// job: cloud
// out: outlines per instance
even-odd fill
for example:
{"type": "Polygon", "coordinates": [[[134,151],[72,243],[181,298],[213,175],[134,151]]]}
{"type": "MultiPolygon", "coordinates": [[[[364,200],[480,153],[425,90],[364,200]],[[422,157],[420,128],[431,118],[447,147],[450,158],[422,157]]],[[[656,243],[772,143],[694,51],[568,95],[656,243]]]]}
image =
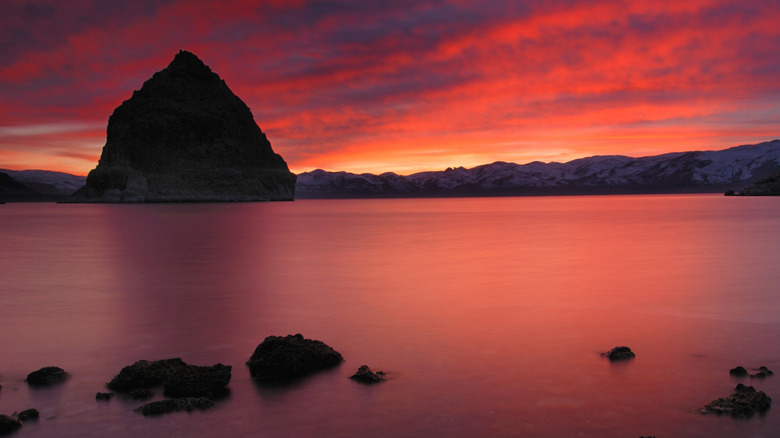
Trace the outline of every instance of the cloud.
{"type": "Polygon", "coordinates": [[[780,7],[773,1],[736,2],[727,0],[655,1],[443,1],[360,2],[356,1],[150,1],[118,3],[80,0],[66,6],[58,2],[11,1],[0,22],[0,118],[5,124],[39,128],[105,122],[112,111],[181,48],[194,51],[248,104],[277,151],[298,171],[329,165],[356,170],[434,168],[484,162],[576,157],[594,153],[645,154],[766,140],[780,111],[768,96],[779,96],[780,7]]]}

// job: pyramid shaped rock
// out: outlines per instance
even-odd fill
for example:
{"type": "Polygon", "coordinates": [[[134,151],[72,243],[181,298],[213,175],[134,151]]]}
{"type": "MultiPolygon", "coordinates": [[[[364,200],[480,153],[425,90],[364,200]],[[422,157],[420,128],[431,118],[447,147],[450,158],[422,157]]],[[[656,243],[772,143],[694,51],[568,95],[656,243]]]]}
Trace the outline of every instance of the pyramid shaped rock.
{"type": "Polygon", "coordinates": [[[74,193],[74,201],[81,202],[196,202],[293,200],[296,178],[280,155],[274,153],[266,136],[257,125],[248,106],[231,91],[222,79],[192,53],[181,50],[166,68],[156,73],[115,110],[108,120],[107,140],[96,168],[89,173],[85,186],[74,193]]]}

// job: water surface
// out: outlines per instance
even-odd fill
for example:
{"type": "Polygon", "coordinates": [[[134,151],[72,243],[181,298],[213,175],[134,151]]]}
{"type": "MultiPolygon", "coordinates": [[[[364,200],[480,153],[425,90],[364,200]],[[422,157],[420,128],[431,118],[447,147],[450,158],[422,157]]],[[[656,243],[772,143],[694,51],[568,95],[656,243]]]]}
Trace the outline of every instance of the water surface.
{"type": "Polygon", "coordinates": [[[729,368],[767,366],[780,372],[780,269],[780,233],[777,226],[780,205],[775,198],[731,198],[709,195],[625,196],[363,200],[305,200],[282,203],[145,205],[7,204],[0,207],[0,386],[0,414],[36,407],[42,419],[24,426],[18,437],[109,435],[117,436],[483,436],[586,437],[655,435],[661,437],[780,436],[778,406],[749,420],[700,415],[697,410],[708,401],[727,395],[740,380],[780,398],[780,376],[760,381],[730,378],[729,368]],[[138,360],[171,357],[204,366],[220,362],[234,366],[229,396],[209,411],[145,418],[131,411],[142,403],[119,397],[103,404],[93,398],[122,367],[138,360]],[[296,333],[322,340],[341,352],[347,361],[339,367],[282,387],[255,385],[243,363],[266,336],[296,333]],[[73,375],[65,385],[48,389],[29,389],[23,379],[29,371],[56,364],[73,375]],[[347,379],[363,363],[388,373],[389,381],[371,387],[347,379]],[[618,345],[630,345],[637,359],[613,365],[598,354],[618,345]]]}

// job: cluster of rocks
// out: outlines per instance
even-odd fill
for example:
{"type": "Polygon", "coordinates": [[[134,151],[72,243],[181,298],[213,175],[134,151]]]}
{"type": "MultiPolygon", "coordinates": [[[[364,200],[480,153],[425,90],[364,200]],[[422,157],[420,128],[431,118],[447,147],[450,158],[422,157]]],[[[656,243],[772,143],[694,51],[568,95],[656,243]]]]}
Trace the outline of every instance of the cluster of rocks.
{"type": "Polygon", "coordinates": [[[771,404],[771,399],[767,394],[762,391],[758,391],[752,386],[747,386],[739,383],[732,394],[727,397],[723,397],[706,404],[701,410],[702,413],[728,414],[734,417],[750,417],[756,412],[762,413],[769,409],[771,404]]]}
{"type": "MultiPolygon", "coordinates": [[[[28,374],[25,380],[30,387],[41,387],[53,385],[64,382],[70,376],[64,370],[58,367],[45,367],[28,374]]],[[[24,423],[37,420],[40,415],[38,409],[30,408],[10,415],[0,414],[0,435],[4,435],[9,434],[21,428],[24,423]]]]}
{"type": "Polygon", "coordinates": [[[17,430],[26,422],[36,420],[39,418],[39,412],[35,409],[29,409],[19,412],[15,412],[11,415],[0,414],[0,435],[8,434],[17,430]]]}
{"type": "MultiPolygon", "coordinates": [[[[180,411],[206,410],[216,405],[214,400],[228,392],[227,387],[231,379],[232,366],[219,363],[211,366],[199,366],[186,363],[180,357],[160,360],[140,360],[123,368],[105,386],[113,392],[96,392],[95,400],[109,402],[118,392],[133,400],[147,400],[154,396],[153,388],[162,387],[164,399],[147,403],[133,410],[145,416],[151,416],[180,411]]],[[[315,372],[336,366],[344,361],[340,353],[319,340],[306,339],[300,334],[282,336],[269,336],[259,344],[247,362],[251,376],[258,380],[279,380],[299,378],[315,372]]],[[[26,380],[31,387],[49,386],[64,382],[70,375],[61,368],[49,366],[30,373],[26,380]]],[[[20,428],[23,422],[38,417],[38,411],[32,409],[9,415],[0,415],[0,435],[20,428]]],[[[362,365],[351,378],[361,383],[377,383],[385,380],[385,372],[374,372],[366,365],[362,365]]]]}
{"type": "MultiPolygon", "coordinates": [[[[733,393],[727,397],[721,397],[706,404],[700,411],[703,413],[727,414],[733,417],[752,417],[756,412],[763,413],[771,407],[771,399],[765,392],[756,390],[753,386],[749,386],[739,383],[735,388],[733,393]]],[[[746,377],[762,379],[773,375],[773,373],[766,365],[753,370],[757,373],[750,374],[743,366],[737,366],[729,371],[730,375],[737,378],[746,377]]]]}
{"type": "Polygon", "coordinates": [[[759,368],[755,369],[756,373],[751,374],[742,366],[738,366],[730,370],[730,375],[737,377],[743,377],[748,376],[751,378],[765,378],[774,374],[770,369],[765,366],[760,366],[759,368]]]}

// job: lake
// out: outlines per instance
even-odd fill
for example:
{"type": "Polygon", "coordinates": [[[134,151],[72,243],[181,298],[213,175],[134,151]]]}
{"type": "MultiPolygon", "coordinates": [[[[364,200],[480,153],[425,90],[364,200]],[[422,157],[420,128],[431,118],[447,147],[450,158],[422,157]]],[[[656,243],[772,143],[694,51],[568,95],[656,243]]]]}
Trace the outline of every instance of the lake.
{"type": "Polygon", "coordinates": [[[780,373],[780,199],[697,195],[612,196],[354,200],[304,200],[276,203],[127,205],[7,204],[0,206],[0,414],[36,407],[42,416],[13,435],[18,437],[149,436],[383,437],[406,436],[641,437],[780,437],[780,406],[746,420],[698,413],[706,402],[729,395],[738,382],[752,385],[780,401],[780,375],[764,379],[732,378],[728,369],[741,365],[749,369],[764,365],[780,373]],[[94,400],[121,368],[140,359],[154,360],[173,357],[198,365],[232,364],[230,394],[210,410],[148,418],[132,411],[143,403],[118,395],[107,403],[94,400]],[[265,336],[296,334],[326,342],[346,358],[342,365],[286,385],[258,385],[250,377],[245,362],[265,336]],[[59,365],[72,375],[64,385],[31,390],[24,381],[26,374],[47,365],[59,365]],[[348,379],[362,363],[387,373],[388,381],[368,387],[348,379]],[[599,354],[624,344],[638,355],[632,360],[613,364],[599,354]]]}

